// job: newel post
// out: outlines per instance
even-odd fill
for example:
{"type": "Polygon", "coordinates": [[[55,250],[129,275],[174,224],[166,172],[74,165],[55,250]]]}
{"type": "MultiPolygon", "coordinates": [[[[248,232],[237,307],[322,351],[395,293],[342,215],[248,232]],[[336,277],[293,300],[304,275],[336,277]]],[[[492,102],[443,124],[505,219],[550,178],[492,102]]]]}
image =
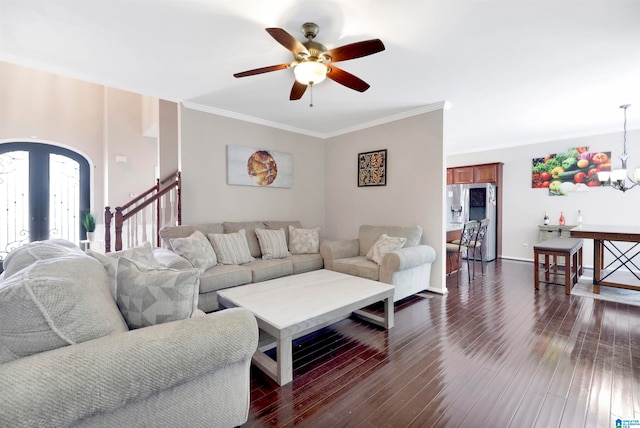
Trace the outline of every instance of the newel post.
{"type": "Polygon", "coordinates": [[[124,221],[121,207],[116,207],[115,220],[115,250],[118,251],[122,250],[122,237],[123,221],[124,221]]]}
{"type": "Polygon", "coordinates": [[[111,231],[110,229],[111,225],[111,221],[113,214],[112,214],[109,206],[105,207],[104,217],[105,237],[104,235],[105,243],[105,252],[110,252],[111,248],[111,231]]]}

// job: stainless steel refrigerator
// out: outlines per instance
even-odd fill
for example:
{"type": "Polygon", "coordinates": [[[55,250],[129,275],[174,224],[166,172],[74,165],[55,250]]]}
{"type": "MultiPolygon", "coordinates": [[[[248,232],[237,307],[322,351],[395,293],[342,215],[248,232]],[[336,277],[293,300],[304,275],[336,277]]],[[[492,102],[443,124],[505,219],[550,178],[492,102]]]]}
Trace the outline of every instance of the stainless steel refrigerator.
{"type": "Polygon", "coordinates": [[[485,239],[485,251],[483,255],[483,261],[491,261],[496,258],[497,248],[497,193],[495,184],[483,183],[481,184],[462,184],[448,185],[447,190],[448,220],[450,224],[457,224],[461,225],[470,220],[475,220],[479,221],[485,218],[489,219],[489,225],[485,239]]]}

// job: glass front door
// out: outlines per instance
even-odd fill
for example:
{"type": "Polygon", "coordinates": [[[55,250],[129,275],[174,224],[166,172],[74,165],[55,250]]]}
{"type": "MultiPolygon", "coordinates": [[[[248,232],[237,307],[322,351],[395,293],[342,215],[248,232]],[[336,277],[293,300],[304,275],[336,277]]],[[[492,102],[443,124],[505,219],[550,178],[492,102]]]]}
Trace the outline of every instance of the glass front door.
{"type": "Polygon", "coordinates": [[[80,224],[80,212],[89,209],[89,163],[83,156],[70,150],[46,144],[34,143],[0,143],[0,262],[13,249],[28,242],[56,238],[65,239],[78,244],[80,240],[85,238],[85,233],[80,224]]]}

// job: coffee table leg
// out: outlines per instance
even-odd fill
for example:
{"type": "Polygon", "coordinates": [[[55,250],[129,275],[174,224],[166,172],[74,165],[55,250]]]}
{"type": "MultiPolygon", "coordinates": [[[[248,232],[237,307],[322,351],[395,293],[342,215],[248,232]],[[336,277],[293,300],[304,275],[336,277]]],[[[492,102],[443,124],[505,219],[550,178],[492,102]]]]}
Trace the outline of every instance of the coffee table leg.
{"type": "Polygon", "coordinates": [[[386,329],[390,329],[394,327],[394,307],[393,298],[389,297],[384,300],[385,312],[385,321],[384,321],[386,329]]]}
{"type": "Polygon", "coordinates": [[[283,338],[279,338],[277,344],[277,381],[279,385],[284,385],[292,381],[293,377],[292,358],[292,341],[291,336],[283,338]]]}

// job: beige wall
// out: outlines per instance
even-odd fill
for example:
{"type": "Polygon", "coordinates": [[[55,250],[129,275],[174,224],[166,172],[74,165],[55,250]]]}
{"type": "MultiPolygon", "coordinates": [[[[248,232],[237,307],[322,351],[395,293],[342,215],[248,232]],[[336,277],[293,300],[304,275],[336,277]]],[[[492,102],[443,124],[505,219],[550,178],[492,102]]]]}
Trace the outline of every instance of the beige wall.
{"type": "Polygon", "coordinates": [[[103,179],[104,175],[103,156],[103,87],[101,86],[34,70],[27,68],[0,62],[0,142],[14,142],[25,141],[42,142],[68,148],[84,155],[88,160],[92,168],[93,191],[91,205],[100,207],[103,199],[103,179]]]}
{"type": "Polygon", "coordinates": [[[179,121],[179,105],[173,102],[163,100],[159,100],[159,121],[158,154],[159,178],[163,180],[179,170],[179,132],[180,128],[179,121]]]}
{"type": "Polygon", "coordinates": [[[122,205],[131,200],[131,193],[139,194],[151,188],[155,183],[158,147],[156,138],[142,136],[142,96],[133,93],[109,88],[106,91],[105,104],[106,108],[105,123],[106,136],[104,143],[106,151],[105,157],[108,174],[108,189],[103,205],[114,207],[122,205]],[[116,160],[117,155],[126,158],[126,162],[120,162],[116,160]]]}
{"type": "Polygon", "coordinates": [[[101,224],[105,205],[116,206],[126,202],[131,192],[140,193],[154,184],[157,149],[156,138],[142,137],[142,96],[128,92],[89,83],[6,63],[0,62],[0,142],[27,141],[43,142],[68,148],[84,155],[92,167],[92,209],[101,224]],[[116,163],[115,155],[127,156],[127,163],[116,163]]]}
{"type": "MultiPolygon", "coordinates": [[[[542,224],[544,212],[548,212],[552,224],[557,224],[560,212],[564,213],[567,224],[575,224],[578,210],[582,212],[585,224],[622,225],[639,225],[638,214],[640,210],[640,188],[635,188],[625,193],[608,188],[590,188],[588,192],[574,193],[567,196],[549,196],[545,189],[531,189],[531,162],[533,158],[564,151],[571,147],[588,146],[593,150],[602,151],[611,151],[613,156],[612,168],[621,165],[618,157],[622,150],[622,132],[618,133],[555,141],[504,149],[478,152],[451,156],[447,159],[447,167],[490,162],[504,162],[503,217],[503,257],[526,260],[533,260],[533,245],[538,242],[538,225],[542,224]]],[[[640,131],[628,131],[628,150],[632,156],[628,163],[629,167],[640,167],[640,145],[633,143],[640,141],[640,131]]],[[[593,248],[592,241],[587,240],[584,247],[585,265],[592,266],[593,248]]]]}
{"type": "Polygon", "coordinates": [[[300,220],[305,227],[321,226],[324,230],[325,208],[325,173],[324,142],[319,139],[181,107],[180,115],[181,125],[181,148],[183,219],[184,224],[207,222],[257,220],[300,220]],[[227,185],[226,158],[226,145],[250,147],[292,154],[294,171],[293,188],[267,188],[231,185],[227,185]]]}
{"type": "Polygon", "coordinates": [[[444,196],[443,109],[431,112],[332,138],[326,141],[326,236],[332,238],[357,238],[360,224],[389,225],[420,225],[423,229],[423,242],[435,248],[439,258],[432,267],[431,290],[444,293],[446,289],[443,252],[444,248],[445,229],[443,204],[444,196]],[[357,187],[357,153],[387,148],[387,185],[382,187],[357,187]]]}

